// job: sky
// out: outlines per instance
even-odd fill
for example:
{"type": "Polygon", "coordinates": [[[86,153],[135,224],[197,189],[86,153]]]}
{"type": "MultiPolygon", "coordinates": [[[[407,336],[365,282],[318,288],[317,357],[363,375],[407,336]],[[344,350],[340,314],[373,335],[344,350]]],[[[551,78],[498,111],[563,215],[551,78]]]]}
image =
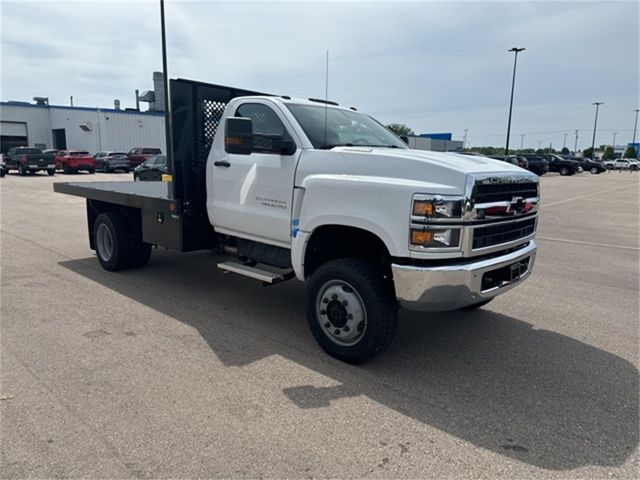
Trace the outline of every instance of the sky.
{"type": "MultiPolygon", "coordinates": [[[[485,1],[343,2],[191,1],[165,0],[169,76],[305,98],[325,96],[326,54],[329,50],[328,98],[366,112],[384,123],[404,123],[418,133],[452,131],[455,139],[462,139],[467,129],[467,146],[505,145],[514,57],[510,47],[526,47],[518,56],[513,109],[511,146],[528,148],[573,146],[578,128],[578,150],[591,145],[596,100],[605,103],[600,107],[596,144],[611,144],[616,133],[616,145],[631,142],[636,110],[639,106],[639,41],[640,2],[551,1],[485,1]]],[[[72,94],[76,106],[112,107],[117,97],[125,108],[135,106],[135,90],[152,90],[152,72],[162,69],[159,1],[0,1],[0,100],[32,101],[33,96],[49,97],[50,104],[67,105],[72,94]]]]}

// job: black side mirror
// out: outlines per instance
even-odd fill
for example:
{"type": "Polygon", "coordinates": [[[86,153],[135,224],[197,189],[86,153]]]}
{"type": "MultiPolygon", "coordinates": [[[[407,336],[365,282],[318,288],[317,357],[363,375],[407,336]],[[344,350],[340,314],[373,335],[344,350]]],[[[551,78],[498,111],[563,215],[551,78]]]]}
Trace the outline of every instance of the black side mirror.
{"type": "Polygon", "coordinates": [[[248,118],[236,117],[230,117],[226,119],[225,126],[225,135],[224,140],[226,153],[235,154],[247,155],[251,153],[253,149],[253,135],[252,120],[248,118]]]}

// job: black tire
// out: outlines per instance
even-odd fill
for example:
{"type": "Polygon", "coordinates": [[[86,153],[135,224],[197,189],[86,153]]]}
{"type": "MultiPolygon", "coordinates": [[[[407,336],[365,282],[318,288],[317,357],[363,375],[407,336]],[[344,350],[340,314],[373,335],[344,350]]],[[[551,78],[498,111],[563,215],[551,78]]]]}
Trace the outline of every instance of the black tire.
{"type": "Polygon", "coordinates": [[[18,171],[20,176],[26,176],[28,172],[28,168],[27,170],[23,165],[19,165],[18,167],[18,171]]]}
{"type": "Polygon", "coordinates": [[[55,169],[48,169],[47,172],[48,175],[51,176],[55,175],[55,169]]]}
{"type": "Polygon", "coordinates": [[[0,168],[0,178],[3,178],[5,175],[5,170],[4,168],[0,168]]]}
{"type": "Polygon", "coordinates": [[[397,303],[392,292],[392,285],[366,261],[350,258],[345,258],[328,262],[317,269],[308,282],[306,290],[306,314],[309,325],[316,340],[326,353],[342,361],[353,364],[363,363],[381,353],[391,342],[395,334],[397,323],[397,303]],[[354,312],[365,312],[355,318],[347,311],[345,300],[339,301],[335,293],[330,301],[328,297],[320,298],[333,288],[343,290],[348,297],[358,299],[354,312]],[[338,330],[346,335],[356,335],[348,345],[340,344],[337,336],[332,333],[338,330]],[[349,328],[349,320],[353,320],[354,326],[349,328]],[[323,304],[327,305],[327,309],[322,309],[323,304]],[[345,324],[338,323],[338,319],[345,324]]]}
{"type": "Polygon", "coordinates": [[[95,169],[94,168],[90,168],[89,170],[88,168],[88,172],[89,174],[93,174],[95,173],[95,169]]]}
{"type": "Polygon", "coordinates": [[[127,168],[122,171],[126,174],[129,174],[130,173],[130,169],[127,168]]]}
{"type": "Polygon", "coordinates": [[[480,308],[489,303],[494,299],[490,298],[474,304],[461,308],[460,310],[465,310],[469,311],[470,310],[474,310],[480,308]]]}
{"type": "Polygon", "coordinates": [[[600,170],[596,167],[592,167],[590,171],[592,175],[593,174],[599,174],[600,172],[600,170]]]}
{"type": "Polygon", "coordinates": [[[102,267],[109,271],[116,271],[145,266],[151,256],[151,245],[143,242],[124,216],[116,212],[109,212],[98,215],[95,222],[93,231],[97,257],[102,267]],[[107,233],[102,229],[106,229],[107,233]]]}
{"type": "Polygon", "coordinates": [[[570,170],[566,167],[562,167],[559,172],[561,176],[566,176],[570,174],[570,170]]]}
{"type": "Polygon", "coordinates": [[[105,164],[104,169],[104,173],[111,173],[111,169],[105,164]]]}

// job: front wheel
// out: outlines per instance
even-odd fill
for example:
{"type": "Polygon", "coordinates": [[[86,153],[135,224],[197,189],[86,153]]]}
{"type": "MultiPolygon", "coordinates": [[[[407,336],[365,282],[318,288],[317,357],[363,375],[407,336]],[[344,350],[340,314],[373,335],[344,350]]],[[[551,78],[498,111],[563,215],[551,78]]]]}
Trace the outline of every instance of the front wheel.
{"type": "Polygon", "coordinates": [[[569,175],[570,172],[568,168],[566,167],[562,167],[559,172],[561,176],[565,176],[569,175]]]}
{"type": "Polygon", "coordinates": [[[48,169],[47,172],[48,175],[51,176],[55,175],[55,169],[48,169]]]}
{"type": "Polygon", "coordinates": [[[390,343],[395,333],[397,322],[397,304],[393,295],[391,283],[368,263],[358,259],[346,258],[328,262],[317,269],[309,280],[306,291],[306,313],[310,328],[316,340],[326,353],[342,361],[354,364],[361,363],[370,359],[381,353],[390,343]]]}
{"type": "Polygon", "coordinates": [[[94,168],[90,168],[89,170],[88,168],[88,172],[89,174],[93,174],[95,173],[95,169],[94,168]]]}
{"type": "Polygon", "coordinates": [[[590,171],[592,175],[593,174],[598,174],[599,172],[598,168],[596,167],[592,167],[590,171]]]}

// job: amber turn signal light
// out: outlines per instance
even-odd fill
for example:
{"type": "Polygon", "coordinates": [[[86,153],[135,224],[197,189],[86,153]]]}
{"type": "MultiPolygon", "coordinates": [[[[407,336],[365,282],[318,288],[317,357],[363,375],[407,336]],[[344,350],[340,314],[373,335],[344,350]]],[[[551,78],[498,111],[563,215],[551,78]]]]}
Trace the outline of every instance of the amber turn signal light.
{"type": "Polygon", "coordinates": [[[432,242],[433,238],[433,232],[429,231],[411,230],[411,243],[415,245],[426,245],[432,242]]]}
{"type": "Polygon", "coordinates": [[[418,201],[414,201],[413,208],[413,216],[433,216],[435,212],[435,205],[431,202],[418,201]]]}

